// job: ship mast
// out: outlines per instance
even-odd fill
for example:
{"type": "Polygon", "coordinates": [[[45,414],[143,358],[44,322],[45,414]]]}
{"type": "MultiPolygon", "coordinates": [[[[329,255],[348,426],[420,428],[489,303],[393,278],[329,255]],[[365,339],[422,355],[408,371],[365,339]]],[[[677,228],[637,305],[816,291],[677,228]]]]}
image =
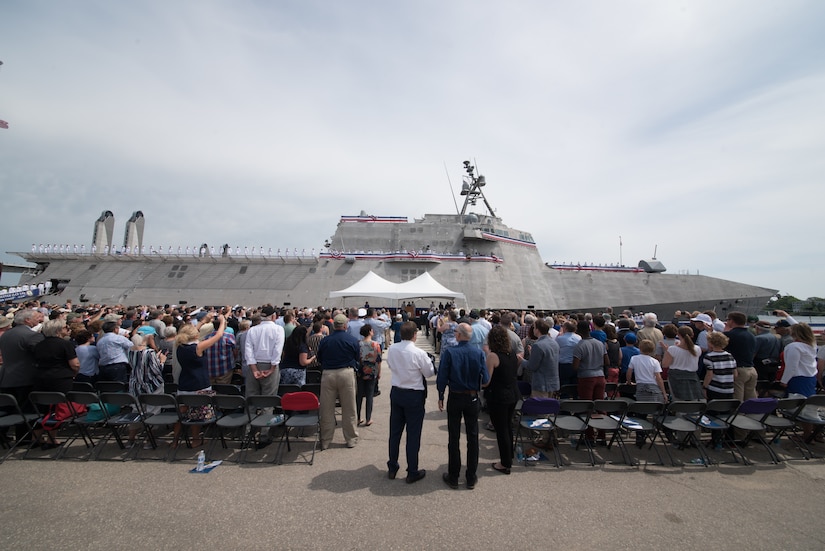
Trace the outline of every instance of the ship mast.
{"type": "Polygon", "coordinates": [[[470,205],[475,206],[480,196],[490,215],[496,217],[493,209],[487,200],[481,188],[487,184],[484,175],[475,176],[475,167],[468,161],[463,162],[467,175],[463,177],[463,183],[461,193],[465,198],[460,214],[465,215],[470,205]]]}

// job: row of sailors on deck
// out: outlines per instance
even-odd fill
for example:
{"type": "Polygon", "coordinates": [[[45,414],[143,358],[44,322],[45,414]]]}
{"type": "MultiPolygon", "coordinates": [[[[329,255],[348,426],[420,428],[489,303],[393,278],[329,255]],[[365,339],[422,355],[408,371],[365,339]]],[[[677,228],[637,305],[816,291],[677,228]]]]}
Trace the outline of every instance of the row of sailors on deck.
{"type": "MultiPolygon", "coordinates": [[[[128,247],[124,245],[119,248],[106,245],[99,252],[97,246],[93,244],[90,251],[92,255],[101,252],[105,255],[112,254],[133,255],[160,254],[164,253],[164,247],[144,246],[138,246],[128,247]]],[[[286,256],[303,257],[307,256],[306,249],[301,249],[300,256],[297,248],[289,249],[284,249],[283,255],[280,248],[273,253],[271,246],[265,251],[263,247],[246,247],[235,246],[234,251],[235,256],[286,256]]],[[[49,244],[32,245],[31,252],[43,254],[87,254],[86,244],[77,245],[49,244]]],[[[216,256],[216,248],[213,246],[209,248],[203,246],[199,247],[185,247],[178,246],[175,253],[171,244],[166,250],[165,254],[170,255],[176,254],[181,255],[216,256]]],[[[233,254],[233,248],[227,245],[221,252],[224,256],[233,254]]],[[[311,248],[310,256],[316,256],[315,248],[311,248]]]]}
{"type": "Polygon", "coordinates": [[[51,291],[52,285],[52,281],[48,281],[35,284],[25,284],[23,285],[10,287],[0,290],[0,301],[6,300],[9,297],[21,293],[25,293],[32,292],[36,290],[39,291],[37,295],[43,295],[51,291]]]}

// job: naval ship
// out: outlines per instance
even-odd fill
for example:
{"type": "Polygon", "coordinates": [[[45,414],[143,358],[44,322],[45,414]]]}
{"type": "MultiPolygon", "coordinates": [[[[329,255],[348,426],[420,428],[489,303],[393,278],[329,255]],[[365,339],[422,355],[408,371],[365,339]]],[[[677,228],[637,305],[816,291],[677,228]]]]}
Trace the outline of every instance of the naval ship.
{"type": "MultiPolygon", "coordinates": [[[[404,283],[426,273],[447,289],[464,295],[467,303],[457,302],[459,307],[525,309],[558,312],[620,310],[657,313],[661,319],[670,319],[675,310],[713,310],[723,317],[726,311],[736,310],[754,314],[762,311],[776,290],[695,274],[667,274],[664,265],[656,259],[640,261],[637,266],[552,264],[543,262],[531,233],[505,226],[484,195],[486,179],[466,160],[462,186],[463,207],[456,214],[427,214],[411,221],[404,216],[377,216],[364,213],[341,217],[335,232],[319,252],[258,250],[224,245],[220,247],[148,248],[143,242],[144,215],[139,210],[128,220],[122,246],[113,243],[114,215],[105,210],[95,223],[91,249],[63,246],[32,247],[32,251],[14,253],[35,266],[22,273],[19,289],[48,290],[74,302],[117,304],[259,305],[266,303],[298,307],[356,305],[370,300],[370,296],[330,299],[330,293],[347,288],[372,272],[393,283],[404,283]]],[[[440,296],[423,296],[403,301],[424,309],[440,296]]],[[[388,308],[399,306],[386,300],[388,308]]]]}

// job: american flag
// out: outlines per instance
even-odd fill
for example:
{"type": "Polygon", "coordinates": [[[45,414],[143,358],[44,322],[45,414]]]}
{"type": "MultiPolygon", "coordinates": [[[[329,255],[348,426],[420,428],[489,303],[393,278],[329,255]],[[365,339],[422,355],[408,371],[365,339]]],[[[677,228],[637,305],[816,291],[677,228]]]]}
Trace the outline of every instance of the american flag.
{"type": "Polygon", "coordinates": [[[9,127],[9,123],[3,120],[0,120],[0,128],[4,129],[8,129],[9,127]]]}

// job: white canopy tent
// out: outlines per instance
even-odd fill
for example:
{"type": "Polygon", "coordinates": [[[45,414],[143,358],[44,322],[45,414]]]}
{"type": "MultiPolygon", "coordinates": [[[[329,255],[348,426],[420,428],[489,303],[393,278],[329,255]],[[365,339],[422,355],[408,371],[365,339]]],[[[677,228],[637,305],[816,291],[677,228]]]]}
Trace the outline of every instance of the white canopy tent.
{"type": "Polygon", "coordinates": [[[453,292],[436,281],[429,273],[425,273],[410,281],[398,284],[390,282],[371,271],[360,280],[351,286],[343,290],[330,292],[329,298],[343,297],[374,297],[398,300],[417,298],[465,298],[463,293],[453,292]]]}
{"type": "Polygon", "coordinates": [[[398,299],[396,287],[397,285],[379,276],[370,270],[366,275],[357,282],[349,287],[339,291],[333,291],[329,293],[329,298],[333,298],[340,297],[344,298],[349,297],[374,297],[392,299],[398,299]]]}
{"type": "Polygon", "coordinates": [[[413,280],[396,285],[403,294],[400,298],[414,298],[418,297],[425,298],[458,298],[465,299],[464,294],[459,292],[453,292],[435,280],[427,271],[413,280]]]}

